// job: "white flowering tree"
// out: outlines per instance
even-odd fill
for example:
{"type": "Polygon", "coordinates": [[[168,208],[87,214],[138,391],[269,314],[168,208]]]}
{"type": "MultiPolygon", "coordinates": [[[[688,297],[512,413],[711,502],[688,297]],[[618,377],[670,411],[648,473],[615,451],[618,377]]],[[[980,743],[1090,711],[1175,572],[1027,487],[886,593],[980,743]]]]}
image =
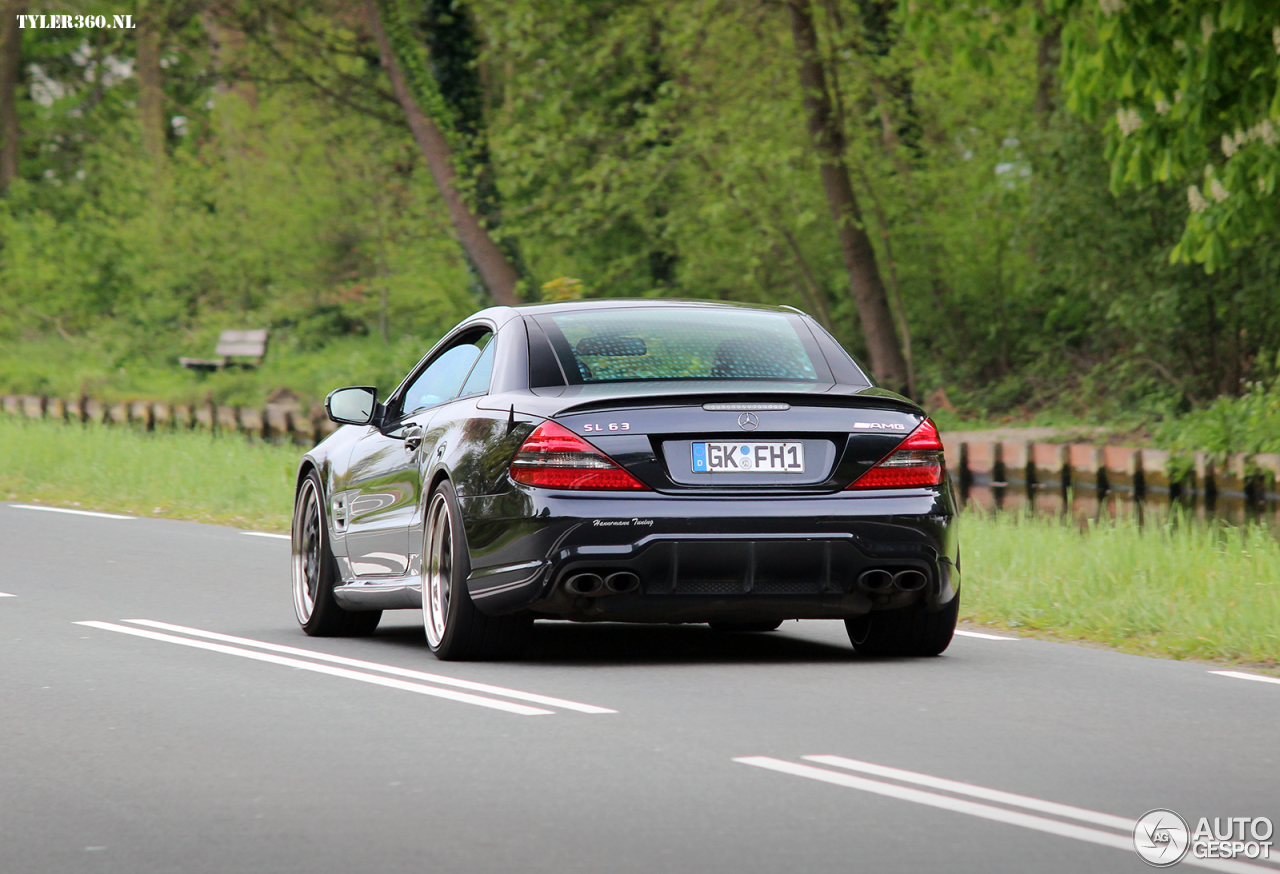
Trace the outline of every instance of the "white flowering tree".
{"type": "Polygon", "coordinates": [[[1086,0],[1063,32],[1068,101],[1073,108],[1095,117],[1115,110],[1107,128],[1114,191],[1158,185],[1185,186],[1190,211],[1181,240],[1170,255],[1174,260],[1200,262],[1209,273],[1229,263],[1229,251],[1274,234],[1280,219],[1280,198],[1277,194],[1280,156],[1280,3],[1272,0],[1086,0]]]}

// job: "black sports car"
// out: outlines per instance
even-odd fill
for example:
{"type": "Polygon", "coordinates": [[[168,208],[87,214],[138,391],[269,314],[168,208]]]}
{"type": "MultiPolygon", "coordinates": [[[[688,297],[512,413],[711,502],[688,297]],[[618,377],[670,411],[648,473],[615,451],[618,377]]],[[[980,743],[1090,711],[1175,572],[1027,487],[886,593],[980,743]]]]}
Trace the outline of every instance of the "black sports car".
{"type": "Polygon", "coordinates": [[[305,455],[298,472],[292,541],[292,582],[297,617],[308,635],[369,634],[385,609],[421,608],[429,648],[443,660],[515,655],[529,638],[535,618],[673,623],[704,622],[728,631],[769,631],[788,618],[843,618],[859,654],[933,656],[947,647],[955,627],[960,583],[955,503],[935,426],[914,402],[876,386],[824,328],[794,308],[647,300],[587,301],[485,309],[448,332],[381,404],[373,387],[339,388],[325,402],[330,418],[346,425],[305,455]]]}

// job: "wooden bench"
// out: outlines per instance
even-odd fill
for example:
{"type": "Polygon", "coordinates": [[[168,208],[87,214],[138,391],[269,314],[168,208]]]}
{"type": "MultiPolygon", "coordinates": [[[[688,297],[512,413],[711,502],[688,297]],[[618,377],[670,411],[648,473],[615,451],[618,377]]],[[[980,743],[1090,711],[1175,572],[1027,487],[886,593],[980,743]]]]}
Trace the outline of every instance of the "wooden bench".
{"type": "Polygon", "coordinates": [[[259,365],[265,354],[268,336],[268,329],[254,329],[250,330],[228,330],[221,333],[215,349],[215,359],[178,358],[182,367],[199,371],[214,371],[234,366],[249,368],[259,365]]]}

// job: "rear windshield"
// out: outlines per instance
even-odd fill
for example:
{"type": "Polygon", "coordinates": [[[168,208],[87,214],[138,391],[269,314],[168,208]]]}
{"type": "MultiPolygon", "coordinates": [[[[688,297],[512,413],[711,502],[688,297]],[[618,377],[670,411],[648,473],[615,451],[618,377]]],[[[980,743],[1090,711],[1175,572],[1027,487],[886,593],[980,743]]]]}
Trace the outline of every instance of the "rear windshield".
{"type": "Polygon", "coordinates": [[[796,315],[746,310],[647,307],[536,315],[535,320],[546,334],[569,384],[620,381],[714,379],[829,381],[831,376],[809,331],[796,315]]]}

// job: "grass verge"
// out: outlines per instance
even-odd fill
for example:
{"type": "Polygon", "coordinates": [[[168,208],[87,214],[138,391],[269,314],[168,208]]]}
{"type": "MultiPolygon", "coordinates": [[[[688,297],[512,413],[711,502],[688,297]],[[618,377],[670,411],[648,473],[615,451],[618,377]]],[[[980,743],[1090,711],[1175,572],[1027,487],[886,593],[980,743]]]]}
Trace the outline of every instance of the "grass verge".
{"type": "Polygon", "coordinates": [[[0,417],[0,495],[4,500],[183,519],[277,532],[289,531],[294,477],[302,451],[296,447],[256,443],[237,437],[214,437],[202,432],[165,432],[143,433],[124,427],[86,426],[0,417]]]}
{"type": "Polygon", "coordinates": [[[961,525],[966,618],[982,623],[1064,639],[1092,641],[1144,655],[1238,662],[1280,667],[1280,543],[1264,528],[1189,523],[1176,518],[1161,526],[1140,527],[1135,520],[1123,518],[1082,531],[1055,518],[968,514],[961,525]]]}

